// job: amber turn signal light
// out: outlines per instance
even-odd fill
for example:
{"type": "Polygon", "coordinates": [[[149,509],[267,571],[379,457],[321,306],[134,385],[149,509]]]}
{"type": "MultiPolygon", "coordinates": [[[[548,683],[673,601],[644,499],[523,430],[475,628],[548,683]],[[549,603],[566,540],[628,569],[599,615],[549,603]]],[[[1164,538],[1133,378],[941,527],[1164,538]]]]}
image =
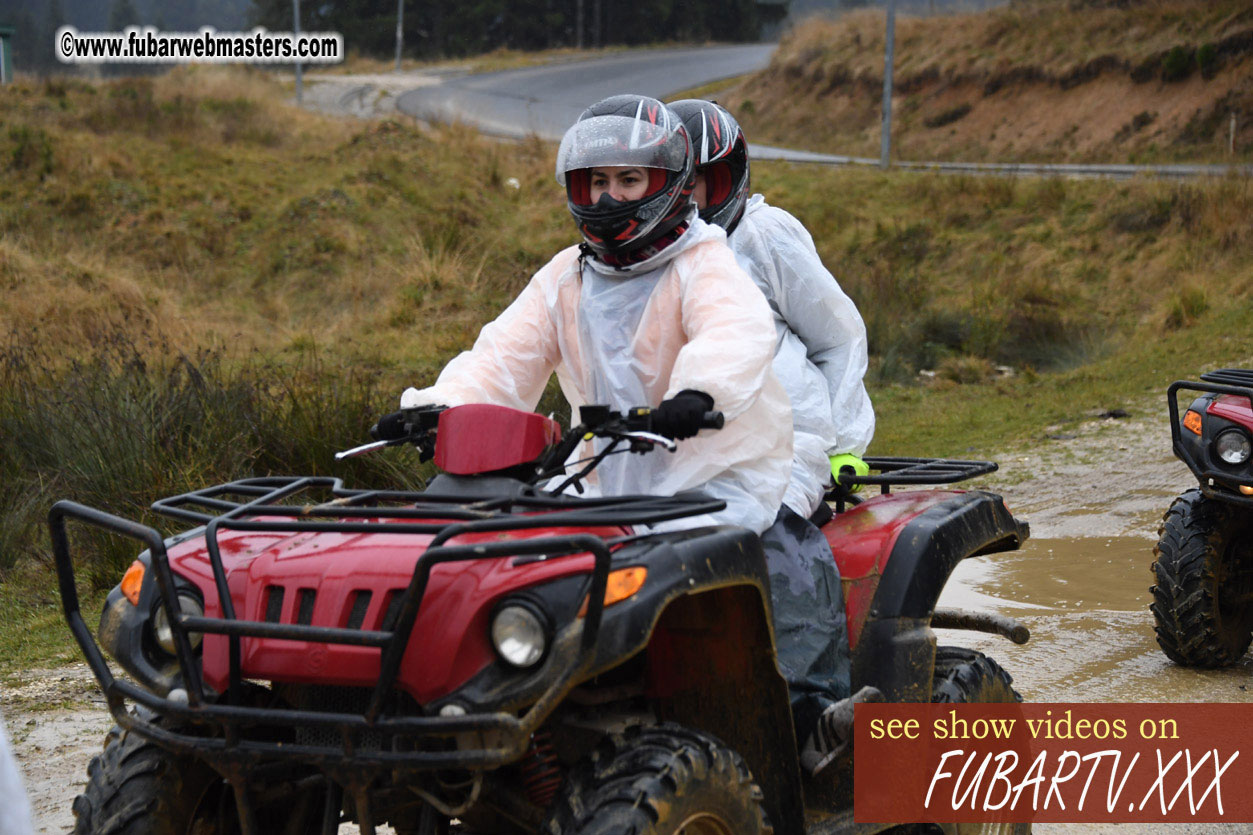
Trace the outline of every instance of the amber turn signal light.
{"type": "MultiPolygon", "coordinates": [[[[637,593],[644,583],[647,573],[647,568],[640,566],[634,566],[613,571],[608,575],[604,601],[605,608],[630,597],[637,593]]],[[[584,617],[587,612],[588,601],[586,597],[578,613],[578,617],[584,617]]]]}
{"type": "Polygon", "coordinates": [[[1202,434],[1202,420],[1201,415],[1197,412],[1192,410],[1188,410],[1185,415],[1183,421],[1183,426],[1198,436],[1202,434]]]}
{"type": "Polygon", "coordinates": [[[139,560],[135,560],[126,572],[121,582],[120,587],[123,594],[132,605],[137,605],[141,587],[145,572],[145,566],[139,560]]]}

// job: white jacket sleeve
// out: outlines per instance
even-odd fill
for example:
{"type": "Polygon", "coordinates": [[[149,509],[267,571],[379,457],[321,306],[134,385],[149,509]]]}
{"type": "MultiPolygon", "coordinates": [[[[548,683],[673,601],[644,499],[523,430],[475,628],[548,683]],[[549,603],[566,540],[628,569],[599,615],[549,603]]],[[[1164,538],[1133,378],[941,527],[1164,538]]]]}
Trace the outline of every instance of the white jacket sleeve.
{"type": "Polygon", "coordinates": [[[683,283],[682,325],[688,340],[678,353],[671,374],[666,398],[686,389],[702,390],[714,399],[715,409],[722,411],[727,420],[733,420],[752,404],[758,395],[770,370],[774,352],[773,318],[765,299],[738,264],[732,251],[721,241],[700,244],[699,253],[681,277],[683,283]]]}
{"type": "Polygon", "coordinates": [[[873,438],[875,423],[873,408],[863,382],[868,363],[866,327],[856,307],[821,261],[810,235],[794,217],[780,209],[771,206],[759,229],[768,240],[776,299],[780,313],[805,346],[808,358],[820,371],[827,382],[832,409],[832,419],[839,440],[827,450],[829,455],[848,453],[862,456],[873,438]]]}
{"type": "Polygon", "coordinates": [[[529,411],[535,408],[560,357],[553,306],[555,281],[565,259],[557,258],[539,271],[518,297],[493,321],[484,326],[471,349],[460,354],[447,364],[433,385],[423,389],[409,388],[401,396],[401,408],[409,408],[422,405],[456,406],[471,403],[489,403],[529,411]]]}

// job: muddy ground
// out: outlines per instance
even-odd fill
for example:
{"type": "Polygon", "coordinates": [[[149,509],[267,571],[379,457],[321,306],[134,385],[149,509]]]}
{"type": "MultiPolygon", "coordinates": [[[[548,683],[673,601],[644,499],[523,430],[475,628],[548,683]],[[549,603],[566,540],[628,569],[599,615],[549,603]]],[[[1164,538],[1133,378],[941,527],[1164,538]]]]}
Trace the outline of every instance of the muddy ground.
{"type": "MultiPolygon", "coordinates": [[[[1164,658],[1154,643],[1148,606],[1149,569],[1158,519],[1173,496],[1190,485],[1190,473],[1171,456],[1164,402],[1148,401],[1124,419],[1094,417],[1077,428],[1045,429],[1046,439],[1028,451],[1008,452],[998,457],[1001,469],[979,485],[1003,494],[1014,513],[1030,522],[1033,536],[1022,551],[969,560],[958,570],[941,603],[993,610],[1018,617],[1033,630],[1032,642],[1020,648],[1002,639],[966,633],[941,633],[940,641],[973,645],[996,657],[1011,672],[1024,698],[1033,701],[1253,702],[1253,657],[1233,670],[1202,672],[1177,668],[1164,658]]],[[[4,689],[0,703],[24,773],[40,833],[64,833],[72,828],[71,804],[85,777],[85,769],[111,723],[85,664],[57,670],[31,670],[18,686],[4,689]]],[[[1040,825],[1037,832],[1070,832],[1066,827],[1040,825]]],[[[1088,825],[1072,831],[1101,831],[1088,825]]]]}

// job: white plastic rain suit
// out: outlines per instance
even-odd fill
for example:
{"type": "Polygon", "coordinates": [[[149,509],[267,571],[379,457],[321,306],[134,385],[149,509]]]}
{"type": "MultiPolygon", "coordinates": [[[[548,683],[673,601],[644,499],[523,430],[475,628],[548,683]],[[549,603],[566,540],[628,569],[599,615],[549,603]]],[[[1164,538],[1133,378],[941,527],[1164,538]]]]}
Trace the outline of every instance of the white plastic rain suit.
{"type": "Polygon", "coordinates": [[[774,317],[777,344],[773,367],[791,400],[795,433],[792,472],[784,503],[799,515],[808,518],[818,506],[831,479],[828,456],[846,453],[862,456],[872,439],[876,419],[862,380],[867,367],[867,343],[865,325],[854,304],[820,260],[810,234],[790,213],[767,204],[761,194],[753,195],[728,240],[740,264],[765,295],[774,317]]]}
{"type": "Polygon", "coordinates": [[[0,715],[0,835],[27,835],[34,832],[32,815],[28,799],[24,789],[22,776],[11,748],[5,729],[4,719],[0,715]]]}
{"type": "Polygon", "coordinates": [[[791,474],[791,422],[787,396],[770,369],[775,348],[768,307],[727,247],[723,230],[694,218],[688,230],[654,257],[626,268],[613,268],[594,258],[580,258],[577,246],[562,251],[535,275],[517,299],[480,333],[473,347],[450,361],[431,388],[406,390],[400,405],[491,403],[533,411],[553,370],[574,412],[583,404],[606,404],[615,409],[657,404],[687,388],[708,393],[727,421],[721,431],[705,431],[679,445],[675,453],[609,455],[593,473],[587,487],[599,495],[668,494],[699,488],[728,504],[721,513],[666,523],[666,529],[729,522],[761,532],[774,522],[791,474]]]}

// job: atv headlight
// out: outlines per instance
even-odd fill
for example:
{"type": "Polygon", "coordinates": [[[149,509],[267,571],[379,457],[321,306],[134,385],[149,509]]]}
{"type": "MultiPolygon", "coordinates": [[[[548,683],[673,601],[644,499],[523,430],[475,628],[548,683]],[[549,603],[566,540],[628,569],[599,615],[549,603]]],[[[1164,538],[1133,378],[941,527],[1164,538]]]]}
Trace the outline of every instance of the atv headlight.
{"type": "Polygon", "coordinates": [[[1237,429],[1226,429],[1217,436],[1214,444],[1215,452],[1222,461],[1231,465],[1240,465],[1248,461],[1253,453],[1253,444],[1245,433],[1237,429]]]}
{"type": "Polygon", "coordinates": [[[536,664],[543,656],[547,648],[548,638],[546,625],[540,614],[528,606],[516,603],[510,603],[500,608],[494,616],[491,626],[491,639],[496,650],[505,661],[518,668],[527,668],[536,664]]]}
{"type": "MultiPolygon", "coordinates": [[[[156,642],[162,649],[171,655],[176,655],[177,651],[170,622],[163,605],[158,605],[153,615],[151,623],[156,642]]],[[[204,614],[203,605],[197,597],[189,593],[179,592],[178,597],[182,613],[198,617],[204,614]]],[[[193,650],[198,648],[203,637],[200,633],[190,632],[188,638],[193,650]]]]}

